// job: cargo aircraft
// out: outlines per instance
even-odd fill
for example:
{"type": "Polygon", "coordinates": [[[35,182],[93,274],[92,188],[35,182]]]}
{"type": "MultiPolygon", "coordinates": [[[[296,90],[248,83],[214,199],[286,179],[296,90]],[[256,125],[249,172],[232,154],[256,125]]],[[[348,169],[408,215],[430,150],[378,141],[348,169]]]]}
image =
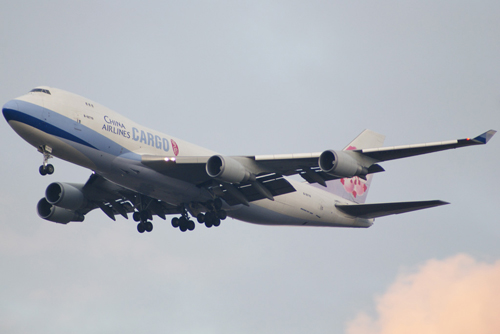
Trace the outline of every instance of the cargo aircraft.
{"type": "Polygon", "coordinates": [[[171,221],[172,225],[184,232],[195,228],[193,217],[207,227],[218,226],[227,216],[250,223],[274,225],[348,227],[371,227],[375,218],[448,204],[440,200],[365,204],[373,174],[385,171],[379,163],[386,161],[455,148],[486,144],[497,131],[490,130],[476,137],[423,144],[388,147],[382,147],[385,136],[366,129],[342,150],[328,149],[322,152],[312,153],[242,156],[227,156],[142,126],[91,100],[56,88],[41,86],[3,105],[3,115],[13,130],[43,155],[43,162],[39,169],[41,175],[53,174],[54,166],[47,161],[55,156],[93,171],[86,184],[54,182],[46,188],[45,195],[37,204],[38,215],[45,220],[63,224],[83,221],[86,214],[92,210],[99,208],[111,219],[120,214],[127,219],[130,213],[140,233],[153,230],[152,220],[154,215],[166,219],[166,215],[176,215],[171,221]],[[306,181],[300,182],[288,176],[299,175],[306,181]]]}

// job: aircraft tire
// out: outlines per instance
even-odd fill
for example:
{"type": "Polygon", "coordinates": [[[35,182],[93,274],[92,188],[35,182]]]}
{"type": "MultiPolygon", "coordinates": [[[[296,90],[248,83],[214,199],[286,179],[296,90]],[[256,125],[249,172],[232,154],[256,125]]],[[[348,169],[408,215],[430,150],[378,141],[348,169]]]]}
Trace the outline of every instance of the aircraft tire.
{"type": "Polygon", "coordinates": [[[46,169],[42,164],[39,168],[39,173],[43,176],[47,175],[47,173],[46,169]]]}
{"type": "Polygon", "coordinates": [[[171,222],[173,227],[175,228],[179,227],[179,219],[180,218],[174,217],[171,222]]]}
{"type": "Polygon", "coordinates": [[[146,210],[142,210],[144,211],[140,211],[140,216],[141,220],[145,221],[150,218],[149,215],[148,211],[146,210]]]}
{"type": "Polygon", "coordinates": [[[140,216],[139,212],[134,212],[132,217],[135,222],[139,222],[140,220],[140,216]]]}
{"type": "Polygon", "coordinates": [[[186,232],[188,228],[187,229],[187,224],[181,223],[183,224],[180,224],[179,228],[182,232],[186,232]]]}
{"type": "Polygon", "coordinates": [[[187,229],[191,231],[193,231],[195,229],[195,225],[194,221],[190,220],[187,223],[187,229]]]}
{"type": "Polygon", "coordinates": [[[222,204],[223,204],[221,199],[217,197],[217,198],[214,199],[213,203],[214,207],[216,210],[220,210],[222,208],[222,204]]]}
{"type": "Polygon", "coordinates": [[[211,223],[215,217],[215,216],[214,212],[210,211],[205,214],[205,220],[204,220],[205,222],[210,221],[211,223]]]}
{"type": "Polygon", "coordinates": [[[227,217],[227,212],[225,210],[221,210],[217,212],[217,217],[221,220],[225,220],[227,217]]]}
{"type": "Polygon", "coordinates": [[[217,227],[220,226],[221,220],[219,218],[215,218],[217,219],[214,219],[213,224],[213,226],[217,227]]]}
{"type": "Polygon", "coordinates": [[[137,225],[137,229],[139,233],[144,233],[145,231],[145,224],[141,222],[137,225]]]}
{"type": "Polygon", "coordinates": [[[52,175],[54,173],[55,169],[53,165],[52,164],[48,164],[45,169],[46,169],[46,173],[50,175],[52,175]]]}
{"type": "Polygon", "coordinates": [[[205,215],[203,213],[199,213],[197,216],[197,220],[199,224],[200,222],[200,224],[204,222],[205,220],[205,215]]]}
{"type": "Polygon", "coordinates": [[[145,231],[147,232],[151,232],[153,230],[153,226],[152,222],[147,221],[147,222],[144,223],[145,227],[145,231]]]}

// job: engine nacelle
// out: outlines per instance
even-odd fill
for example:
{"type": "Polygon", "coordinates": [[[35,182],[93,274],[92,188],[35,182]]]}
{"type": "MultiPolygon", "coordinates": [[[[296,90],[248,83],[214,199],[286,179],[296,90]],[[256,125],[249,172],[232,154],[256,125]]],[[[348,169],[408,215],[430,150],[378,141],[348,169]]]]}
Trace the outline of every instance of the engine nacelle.
{"type": "Polygon", "coordinates": [[[55,206],[49,203],[46,198],[42,198],[37,205],[37,212],[39,216],[43,219],[54,222],[64,224],[74,221],[78,221],[80,222],[84,220],[84,216],[75,212],[76,211],[69,210],[61,207],[55,206]]]}
{"type": "Polygon", "coordinates": [[[214,155],[207,160],[206,167],[206,171],[209,176],[216,179],[227,182],[234,183],[238,183],[249,180],[253,176],[242,164],[235,160],[231,158],[224,157],[220,155],[214,155]]]}
{"type": "Polygon", "coordinates": [[[357,161],[349,155],[341,151],[339,152],[331,150],[326,151],[322,152],[318,160],[318,164],[322,171],[328,174],[348,178],[359,175],[365,175],[368,173],[367,169],[359,165],[357,161]]]}
{"type": "Polygon", "coordinates": [[[45,195],[47,202],[55,206],[73,211],[83,208],[86,204],[86,200],[83,193],[80,189],[83,188],[83,185],[75,185],[57,182],[53,182],[55,183],[50,184],[46,189],[45,195]]]}

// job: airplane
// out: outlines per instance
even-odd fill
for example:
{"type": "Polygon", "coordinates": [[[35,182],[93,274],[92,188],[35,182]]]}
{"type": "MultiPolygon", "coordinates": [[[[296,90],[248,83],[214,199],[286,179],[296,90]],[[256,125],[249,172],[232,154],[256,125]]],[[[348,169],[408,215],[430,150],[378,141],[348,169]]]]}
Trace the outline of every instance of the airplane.
{"type": "Polygon", "coordinates": [[[52,87],[39,86],[24,95],[9,101],[2,107],[3,115],[15,132],[43,155],[43,161],[39,169],[41,175],[54,174],[54,166],[48,163],[50,158],[57,157],[91,170],[92,174],[85,184],[54,182],[48,185],[43,198],[37,203],[37,213],[42,219],[61,224],[83,221],[89,211],[100,208],[112,221],[118,214],[126,218],[131,214],[139,233],[152,232],[154,215],[165,220],[167,215],[176,215],[171,221],[172,226],[184,232],[195,230],[195,220],[207,227],[219,226],[228,216],[245,222],[269,225],[344,227],[366,228],[371,226],[376,218],[449,204],[439,200],[366,204],[365,200],[374,174],[383,172],[381,162],[462,147],[486,144],[497,131],[491,129],[477,137],[413,145],[383,147],[385,136],[366,129],[342,150],[328,149],[322,152],[309,153],[244,156],[227,156],[142,126],[87,98],[52,87]],[[293,175],[301,176],[305,181],[294,180],[293,175]]]}

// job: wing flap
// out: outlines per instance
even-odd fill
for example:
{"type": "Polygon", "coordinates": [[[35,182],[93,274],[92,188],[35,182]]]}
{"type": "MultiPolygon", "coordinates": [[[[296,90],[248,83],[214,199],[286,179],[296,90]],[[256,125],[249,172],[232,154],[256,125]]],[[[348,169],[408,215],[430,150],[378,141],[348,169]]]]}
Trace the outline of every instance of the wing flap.
{"type": "MultiPolygon", "coordinates": [[[[227,185],[234,187],[240,193],[236,195],[230,189],[226,189],[223,184],[220,186],[221,196],[230,206],[241,204],[246,204],[245,201],[248,203],[266,198],[267,197],[252,184],[237,185],[233,184],[234,185],[227,185]],[[243,196],[244,200],[243,201],[238,196],[243,196]]],[[[268,175],[257,179],[270,193],[273,196],[277,196],[296,191],[296,189],[283,177],[275,175],[268,175]]]]}
{"type": "MultiPolygon", "coordinates": [[[[82,189],[84,195],[88,202],[86,207],[77,211],[83,215],[99,207],[110,219],[115,220],[114,216],[119,214],[128,219],[128,214],[135,211],[134,207],[137,203],[138,199],[141,195],[135,192],[122,187],[108,180],[97,174],[92,174],[82,189]]],[[[149,207],[153,214],[157,215],[164,219],[166,214],[174,214],[181,213],[178,207],[168,203],[148,198],[151,201],[149,207]]]]}
{"type": "Polygon", "coordinates": [[[336,204],[336,207],[341,211],[351,216],[365,218],[375,218],[419,210],[448,204],[450,203],[438,200],[433,200],[429,201],[423,201],[401,202],[384,203],[362,204],[352,204],[348,205],[340,204],[336,204]]]}

